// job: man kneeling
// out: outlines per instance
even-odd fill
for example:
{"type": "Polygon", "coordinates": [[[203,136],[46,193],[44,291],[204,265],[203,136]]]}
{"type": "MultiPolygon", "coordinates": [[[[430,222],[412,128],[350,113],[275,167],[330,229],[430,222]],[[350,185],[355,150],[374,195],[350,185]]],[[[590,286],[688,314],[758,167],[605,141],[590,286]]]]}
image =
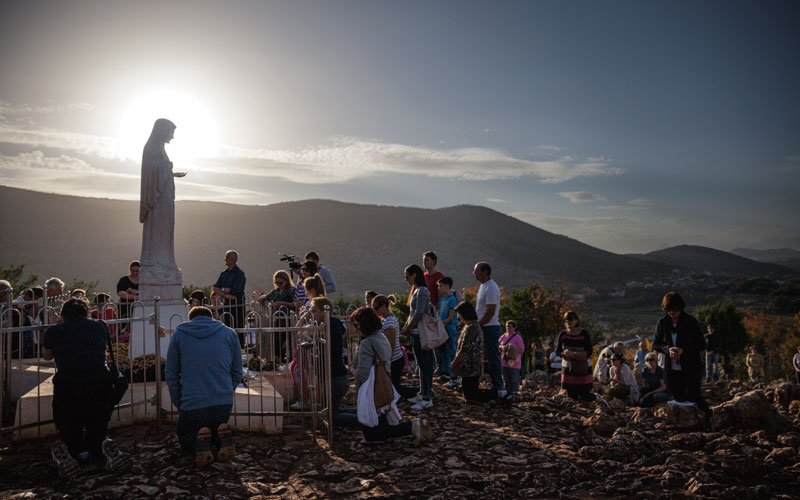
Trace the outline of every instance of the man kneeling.
{"type": "Polygon", "coordinates": [[[228,423],[231,414],[234,392],[242,377],[242,359],[239,341],[235,332],[219,321],[213,319],[211,309],[201,306],[190,309],[189,321],[178,325],[170,340],[166,363],[166,378],[172,402],[179,410],[177,429],[178,439],[183,448],[195,454],[197,466],[209,465],[215,457],[220,461],[229,461],[235,456],[235,449],[228,423]]]}

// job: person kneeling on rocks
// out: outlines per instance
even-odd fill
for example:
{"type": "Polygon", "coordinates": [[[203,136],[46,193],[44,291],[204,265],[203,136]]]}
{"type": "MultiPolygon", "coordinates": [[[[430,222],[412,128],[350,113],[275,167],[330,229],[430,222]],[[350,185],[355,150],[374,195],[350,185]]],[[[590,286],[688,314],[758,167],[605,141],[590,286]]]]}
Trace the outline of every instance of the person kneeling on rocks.
{"type": "Polygon", "coordinates": [[[611,366],[609,370],[609,388],[607,392],[607,396],[630,401],[638,401],[638,386],[630,366],[626,363],[621,355],[616,353],[611,356],[611,366]]]}
{"type": "Polygon", "coordinates": [[[215,458],[220,461],[230,461],[236,454],[230,428],[227,423],[231,415],[234,393],[242,377],[242,360],[239,339],[234,331],[219,321],[213,319],[211,309],[200,306],[190,309],[189,321],[178,325],[170,340],[166,363],[166,379],[172,402],[179,410],[177,429],[178,438],[182,447],[195,455],[198,467],[212,463],[215,458]]]}
{"type": "Polygon", "coordinates": [[[53,381],[53,399],[52,404],[54,421],[61,440],[55,443],[52,449],[53,458],[60,477],[69,477],[81,471],[77,459],[95,460],[99,466],[109,471],[124,469],[129,464],[130,456],[124,453],[106,436],[107,426],[110,417],[106,387],[106,348],[109,332],[102,322],[88,318],[89,303],[83,298],[72,298],[64,303],[61,309],[62,323],[49,327],[44,334],[42,356],[44,360],[55,359],[58,370],[53,381]]]}
{"type": "Polygon", "coordinates": [[[639,402],[640,406],[649,407],[669,400],[671,396],[667,388],[664,378],[664,370],[657,363],[657,356],[655,352],[649,352],[645,358],[646,365],[642,371],[642,377],[644,381],[644,386],[642,389],[642,396],[639,402]]]}

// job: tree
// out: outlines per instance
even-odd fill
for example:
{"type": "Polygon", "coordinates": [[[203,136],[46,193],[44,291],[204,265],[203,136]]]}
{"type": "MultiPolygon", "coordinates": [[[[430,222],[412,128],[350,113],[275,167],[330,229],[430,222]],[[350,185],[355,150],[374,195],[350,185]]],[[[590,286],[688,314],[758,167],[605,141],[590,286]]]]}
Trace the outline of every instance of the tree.
{"type": "Polygon", "coordinates": [[[189,300],[190,296],[192,292],[198,289],[202,291],[206,297],[210,299],[210,297],[212,290],[212,285],[200,286],[196,286],[192,284],[182,286],[182,291],[184,299],[189,300]]]}
{"type": "Polygon", "coordinates": [[[702,306],[695,311],[695,316],[703,329],[709,324],[714,326],[716,334],[720,336],[723,351],[727,353],[734,354],[741,352],[750,342],[741,316],[737,311],[735,306],[731,303],[720,304],[718,303],[714,305],[702,306]]]}
{"type": "Polygon", "coordinates": [[[569,301],[569,294],[566,284],[562,282],[550,288],[546,288],[538,283],[532,283],[524,289],[512,291],[505,303],[501,302],[500,316],[501,322],[512,320],[517,324],[517,328],[522,334],[528,346],[533,341],[542,342],[550,338],[554,339],[563,328],[563,317],[564,313],[575,308],[574,304],[569,301]]]}
{"type": "Polygon", "coordinates": [[[0,279],[8,280],[17,295],[24,289],[34,286],[38,280],[38,275],[29,274],[25,278],[25,263],[17,266],[12,265],[8,266],[0,266],[0,279]]]}
{"type": "Polygon", "coordinates": [[[773,380],[777,378],[785,378],[792,381],[794,371],[791,365],[791,359],[800,344],[800,313],[794,316],[792,324],[787,325],[781,317],[760,313],[747,316],[744,320],[744,324],[749,337],[756,348],[765,358],[765,380],[773,380]]]}
{"type": "MultiPolygon", "coordinates": [[[[87,281],[74,278],[71,283],[65,286],[65,292],[74,290],[79,289],[83,289],[86,293],[86,297],[89,298],[96,293],[96,289],[99,283],[98,280],[87,281]]],[[[112,293],[112,297],[116,296],[112,293]]]]}

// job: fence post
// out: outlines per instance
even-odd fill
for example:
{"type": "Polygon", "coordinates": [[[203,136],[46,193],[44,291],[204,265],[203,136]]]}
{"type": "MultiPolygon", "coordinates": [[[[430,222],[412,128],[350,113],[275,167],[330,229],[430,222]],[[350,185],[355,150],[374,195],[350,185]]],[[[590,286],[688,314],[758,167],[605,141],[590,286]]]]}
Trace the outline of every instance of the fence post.
{"type": "Polygon", "coordinates": [[[161,403],[162,399],[161,378],[161,365],[160,361],[161,357],[160,340],[160,323],[159,306],[160,296],[154,296],[154,327],[155,349],[155,358],[154,362],[155,368],[156,390],[156,425],[158,430],[160,430],[161,422],[161,403]]]}
{"type": "MultiPolygon", "coordinates": [[[[325,392],[325,399],[327,403],[327,417],[328,445],[333,446],[333,429],[332,396],[332,365],[330,325],[331,311],[329,306],[325,305],[325,318],[324,320],[325,328],[323,332],[325,347],[325,361],[323,364],[325,384],[324,390],[325,392]]],[[[337,354],[341,357],[341,352],[337,354]]]]}

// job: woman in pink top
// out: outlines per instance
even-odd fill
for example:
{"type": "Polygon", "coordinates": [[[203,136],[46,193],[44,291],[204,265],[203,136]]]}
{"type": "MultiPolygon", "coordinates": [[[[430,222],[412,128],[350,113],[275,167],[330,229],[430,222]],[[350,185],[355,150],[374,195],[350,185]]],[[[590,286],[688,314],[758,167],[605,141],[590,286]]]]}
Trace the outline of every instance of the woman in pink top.
{"type": "Polygon", "coordinates": [[[499,339],[499,347],[501,355],[501,359],[502,373],[506,392],[505,398],[510,400],[514,394],[519,389],[521,361],[525,348],[524,341],[521,335],[516,329],[516,323],[513,321],[506,321],[506,332],[499,339]]]}

